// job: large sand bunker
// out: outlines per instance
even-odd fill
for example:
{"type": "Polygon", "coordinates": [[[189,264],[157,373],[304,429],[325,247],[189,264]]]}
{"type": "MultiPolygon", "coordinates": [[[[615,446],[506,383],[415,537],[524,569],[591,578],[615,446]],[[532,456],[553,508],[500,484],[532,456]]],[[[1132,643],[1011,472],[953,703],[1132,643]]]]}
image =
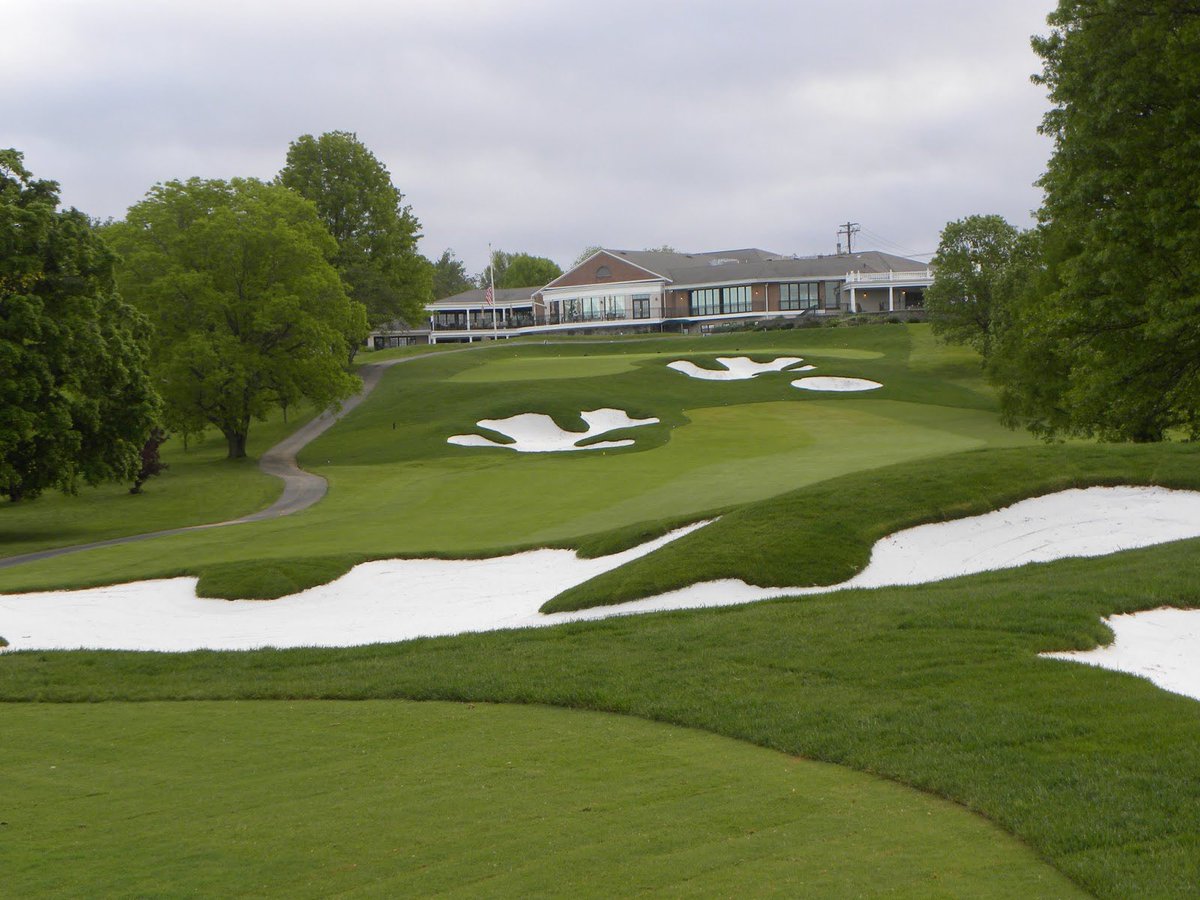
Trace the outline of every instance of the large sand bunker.
{"type": "Polygon", "coordinates": [[[634,444],[634,440],[603,441],[580,445],[585,441],[616,430],[659,423],[658,418],[632,419],[625,411],[611,408],[603,408],[579,413],[588,428],[583,432],[568,431],[558,426],[550,416],[536,413],[526,413],[499,420],[490,419],[478,420],[477,425],[511,438],[511,443],[498,442],[481,435],[453,435],[447,439],[447,443],[470,447],[494,447],[529,453],[579,451],[626,447],[634,444]]]}
{"type": "MultiPolygon", "coordinates": [[[[803,358],[791,357],[779,357],[769,362],[761,363],[755,362],[747,357],[716,357],[716,361],[725,368],[717,370],[706,369],[686,360],[675,361],[667,364],[668,367],[695,379],[719,381],[747,380],[765,373],[781,371],[802,362],[803,358]]],[[[809,371],[816,367],[809,365],[791,371],[809,371]]]]}
{"type": "MultiPolygon", "coordinates": [[[[0,632],[15,649],[239,650],[268,646],[347,646],[496,629],[540,626],[642,612],[738,604],[775,597],[923,582],[1071,556],[1092,556],[1200,535],[1200,492],[1125,487],[1072,490],[1022,502],[982,516],[922,526],[894,534],[876,544],[868,567],[850,581],[832,587],[762,588],[734,580],[711,582],[618,606],[544,615],[537,609],[563,590],[650,552],[701,526],[702,522],[625,552],[587,561],[566,550],[542,550],[485,560],[389,560],[363,564],[334,582],[274,601],[227,601],[196,598],[194,578],[180,578],[82,590],[0,595],[0,632]]],[[[1183,661],[1193,680],[1200,671],[1200,652],[1183,661]]]]}

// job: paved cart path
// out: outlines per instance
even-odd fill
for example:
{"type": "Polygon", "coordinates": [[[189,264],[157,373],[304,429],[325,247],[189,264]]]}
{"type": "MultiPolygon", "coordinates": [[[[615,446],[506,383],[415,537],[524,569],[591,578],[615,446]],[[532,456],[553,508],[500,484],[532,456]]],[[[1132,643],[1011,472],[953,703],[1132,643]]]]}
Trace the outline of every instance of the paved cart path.
{"type": "MultiPolygon", "coordinates": [[[[269,449],[259,459],[259,469],[284,481],[284,492],[272,505],[262,510],[231,520],[130,535],[89,543],[48,549],[0,559],[0,569],[82,551],[136,542],[195,531],[268,520],[290,515],[309,508],[325,496],[328,486],[325,478],[299,468],[296,457],[299,452],[362,402],[377,386],[385,370],[392,366],[434,353],[362,365],[358,372],[363,382],[363,388],[334,411],[325,411],[269,449]]],[[[462,349],[443,352],[463,352],[462,349]]]]}

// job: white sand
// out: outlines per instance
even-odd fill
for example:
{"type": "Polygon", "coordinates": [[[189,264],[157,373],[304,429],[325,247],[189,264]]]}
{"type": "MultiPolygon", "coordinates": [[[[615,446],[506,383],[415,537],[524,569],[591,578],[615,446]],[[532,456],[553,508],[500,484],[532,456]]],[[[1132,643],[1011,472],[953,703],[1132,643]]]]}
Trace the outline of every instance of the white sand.
{"type": "Polygon", "coordinates": [[[507,436],[512,439],[512,443],[501,443],[480,435],[453,435],[446,440],[451,444],[474,447],[495,447],[529,453],[578,451],[625,447],[634,444],[633,440],[605,441],[579,446],[582,441],[619,429],[657,424],[658,418],[632,419],[624,410],[603,408],[579,413],[587,426],[586,432],[567,431],[559,427],[549,415],[527,413],[500,420],[486,419],[477,421],[477,425],[507,436]]]}
{"type": "Polygon", "coordinates": [[[866,379],[830,376],[812,376],[799,379],[791,382],[793,387],[811,391],[830,392],[857,392],[874,390],[880,388],[883,384],[866,379]]]}
{"type": "MultiPolygon", "coordinates": [[[[725,368],[718,370],[714,370],[702,368],[691,362],[682,360],[671,362],[667,366],[692,378],[717,381],[747,380],[768,372],[777,372],[802,362],[803,358],[787,357],[780,357],[765,363],[755,362],[747,357],[717,357],[716,361],[725,368]]],[[[792,371],[807,371],[816,368],[810,365],[792,371]]]]}
{"type": "Polygon", "coordinates": [[[1200,700],[1200,610],[1161,609],[1109,617],[1103,621],[1114,631],[1115,639],[1110,645],[1087,651],[1045,653],[1045,657],[1085,663],[1146,678],[1163,689],[1200,700]]]}
{"type": "MultiPolygon", "coordinates": [[[[1152,488],[1119,487],[1070,490],[1022,502],[987,515],[907,529],[876,543],[869,565],[851,580],[832,587],[762,588],[731,580],[705,583],[618,606],[549,615],[537,613],[541,605],[565,589],[647,553],[704,524],[692,526],[620,554],[584,561],[568,550],[543,550],[486,560],[392,560],[363,564],[334,582],[274,601],[222,601],[195,598],[195,579],[182,578],[76,591],[0,595],[0,632],[15,649],[126,649],[135,650],[248,649],[263,646],[346,646],[495,629],[538,626],[642,612],[739,604],[768,598],[891,585],[912,584],[1071,556],[1093,556],[1200,535],[1200,493],[1152,488]]],[[[1200,678],[1200,652],[1181,653],[1184,680],[1200,678]]]]}
{"type": "Polygon", "coordinates": [[[708,523],[701,522],[621,553],[587,561],[568,550],[541,550],[484,560],[389,560],[361,564],[336,581],[273,601],[231,601],[196,598],[194,578],[176,578],[86,590],[0,595],[0,631],[13,649],[108,649],[178,651],[201,649],[241,650],[261,647],[351,646],[467,632],[545,625],[599,616],[571,614],[544,616],[537,609],[559,592],[653,550],[708,523]]]}

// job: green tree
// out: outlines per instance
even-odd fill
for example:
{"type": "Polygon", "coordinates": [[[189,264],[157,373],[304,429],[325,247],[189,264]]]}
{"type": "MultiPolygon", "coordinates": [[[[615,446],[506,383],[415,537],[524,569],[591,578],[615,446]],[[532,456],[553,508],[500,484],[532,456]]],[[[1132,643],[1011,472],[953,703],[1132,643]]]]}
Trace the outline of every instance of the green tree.
{"type": "Polygon", "coordinates": [[[453,250],[446,248],[438,260],[432,263],[432,270],[433,298],[439,299],[451,296],[469,290],[475,286],[471,279],[466,273],[464,263],[455,257],[453,250]]]}
{"type": "Polygon", "coordinates": [[[604,248],[599,245],[589,245],[583,249],[571,264],[571,268],[575,268],[585,261],[590,257],[604,248]]]}
{"type": "Polygon", "coordinates": [[[372,326],[399,319],[410,322],[422,321],[426,304],[433,299],[433,272],[431,264],[416,251],[421,226],[393,182],[387,169],[353,133],[336,131],[317,136],[303,135],[291,144],[277,181],[315,203],[319,215],[338,244],[334,262],[352,297],[365,305],[372,326]]]}
{"type": "Polygon", "coordinates": [[[1028,381],[1002,382],[1013,409],[1023,409],[1046,435],[1074,434],[1135,441],[1158,440],[1175,428],[1200,438],[1200,164],[1200,4],[1192,0],[1062,0],[1049,19],[1051,34],[1033,40],[1044,66],[1036,81],[1047,87],[1052,104],[1040,130],[1054,139],[1054,152],[1041,183],[1046,195],[1040,218],[1046,233],[1044,295],[1027,331],[1041,330],[1040,342],[1057,353],[1057,375],[1036,395],[1025,391],[1028,381]]]}
{"type": "Polygon", "coordinates": [[[140,469],[140,452],[155,422],[159,402],[147,372],[148,323],[116,293],[113,275],[114,255],[85,215],[74,209],[59,211],[57,183],[32,178],[19,151],[0,149],[0,493],[12,500],[31,498],[52,487],[73,493],[81,483],[131,479],[140,469]]]}
{"type": "Polygon", "coordinates": [[[934,282],[925,293],[925,305],[934,333],[945,340],[970,345],[987,357],[990,351],[1003,283],[1009,279],[1008,270],[1013,264],[1021,232],[998,215],[974,215],[947,224],[942,232],[937,252],[933,258],[934,282]]]}
{"type": "Polygon", "coordinates": [[[509,288],[526,287],[541,287],[563,274],[561,268],[550,259],[519,253],[511,256],[501,279],[496,282],[497,287],[509,288]]]}
{"type": "Polygon", "coordinates": [[[498,287],[502,286],[509,263],[518,254],[511,254],[501,250],[492,250],[490,257],[490,265],[475,276],[474,281],[476,287],[485,288],[493,282],[498,287]]]}
{"type": "Polygon", "coordinates": [[[227,181],[193,179],[157,185],[110,230],[125,259],[117,278],[124,294],[148,316],[156,329],[152,365],[173,421],[188,424],[203,421],[217,427],[227,440],[229,458],[244,457],[251,420],[263,418],[271,408],[303,397],[317,406],[331,406],[355,392],[360,381],[346,369],[350,347],[362,341],[368,329],[363,305],[348,298],[331,259],[338,249],[311,203],[283,186],[242,179],[227,181]]]}

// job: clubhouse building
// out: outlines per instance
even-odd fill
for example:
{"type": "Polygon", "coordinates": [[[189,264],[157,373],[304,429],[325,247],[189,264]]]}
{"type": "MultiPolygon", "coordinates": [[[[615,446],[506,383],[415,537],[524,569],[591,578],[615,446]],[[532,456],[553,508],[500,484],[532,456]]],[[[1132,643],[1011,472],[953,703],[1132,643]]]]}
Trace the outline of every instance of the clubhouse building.
{"type": "Polygon", "coordinates": [[[693,253],[601,249],[544,287],[497,289],[492,304],[480,288],[435,301],[428,307],[429,319],[419,327],[375,331],[368,340],[376,349],[410,343],[464,342],[522,335],[595,331],[703,331],[716,325],[754,319],[898,312],[921,308],[924,290],[932,283],[932,273],[924,263],[876,250],[808,257],[783,256],[759,249],[693,253]]]}

